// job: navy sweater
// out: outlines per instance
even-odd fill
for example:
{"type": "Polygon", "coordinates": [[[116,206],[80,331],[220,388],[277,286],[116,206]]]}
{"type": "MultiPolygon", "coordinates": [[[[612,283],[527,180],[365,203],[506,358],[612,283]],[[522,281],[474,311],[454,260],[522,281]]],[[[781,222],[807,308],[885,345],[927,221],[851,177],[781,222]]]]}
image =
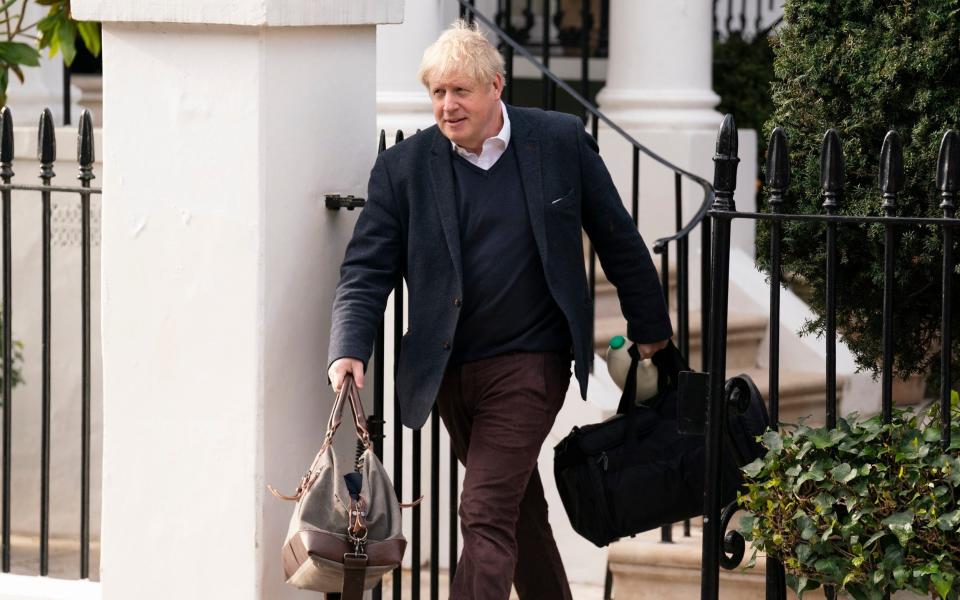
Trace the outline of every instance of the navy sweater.
{"type": "Polygon", "coordinates": [[[454,155],[453,166],[461,244],[464,294],[450,362],[457,364],[518,351],[570,351],[571,337],[566,319],[549,291],[531,227],[513,143],[489,170],[484,171],[458,155],[454,155]]]}

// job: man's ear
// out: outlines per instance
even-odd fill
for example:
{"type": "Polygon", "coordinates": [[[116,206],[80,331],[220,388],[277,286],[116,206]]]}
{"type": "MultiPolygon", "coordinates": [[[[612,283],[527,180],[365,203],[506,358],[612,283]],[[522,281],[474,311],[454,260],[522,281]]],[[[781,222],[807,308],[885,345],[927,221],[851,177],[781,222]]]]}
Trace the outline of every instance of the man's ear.
{"type": "Polygon", "coordinates": [[[504,87],[504,79],[501,74],[497,73],[492,83],[493,88],[496,94],[498,100],[501,98],[504,87]]]}

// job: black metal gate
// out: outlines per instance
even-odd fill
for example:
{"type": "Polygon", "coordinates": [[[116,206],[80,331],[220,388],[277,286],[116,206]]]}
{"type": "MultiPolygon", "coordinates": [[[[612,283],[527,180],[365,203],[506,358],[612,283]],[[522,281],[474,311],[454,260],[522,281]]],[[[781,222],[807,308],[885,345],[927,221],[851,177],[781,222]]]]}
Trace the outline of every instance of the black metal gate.
{"type": "MultiPolygon", "coordinates": [[[[823,214],[809,215],[780,213],[790,179],[787,137],[781,128],[774,130],[770,140],[767,163],[767,183],[770,212],[737,212],[734,197],[737,162],[737,132],[732,115],[723,120],[716,144],[714,185],[715,197],[709,216],[713,219],[710,324],[710,350],[707,428],[707,483],[704,495],[705,500],[701,600],[716,600],[719,595],[719,567],[735,568],[743,557],[744,539],[737,531],[725,532],[736,506],[720,506],[720,470],[728,400],[724,394],[729,276],[730,233],[734,219],[770,222],[771,279],[770,284],[769,412],[772,423],[779,423],[779,400],[778,396],[781,265],[781,228],[783,222],[804,221],[823,226],[825,250],[825,282],[826,426],[831,429],[837,426],[836,338],[838,227],[861,224],[880,224],[884,227],[883,343],[881,408],[884,424],[892,419],[894,265],[897,227],[923,225],[937,229],[942,241],[942,284],[941,348],[951,349],[952,285],[954,275],[954,230],[960,223],[955,217],[957,193],[960,189],[960,135],[954,130],[947,131],[941,141],[936,180],[943,217],[935,218],[895,216],[896,200],[904,181],[901,139],[895,131],[888,132],[882,147],[879,179],[882,216],[850,216],[838,214],[844,189],[844,160],[839,137],[833,128],[825,133],[820,156],[823,214]]],[[[944,450],[950,446],[951,382],[951,351],[942,351],[940,366],[940,410],[942,422],[941,443],[944,450]]],[[[786,598],[784,567],[770,558],[767,563],[766,598],[786,598]]],[[[835,589],[825,589],[828,598],[836,597],[835,589]]]]}

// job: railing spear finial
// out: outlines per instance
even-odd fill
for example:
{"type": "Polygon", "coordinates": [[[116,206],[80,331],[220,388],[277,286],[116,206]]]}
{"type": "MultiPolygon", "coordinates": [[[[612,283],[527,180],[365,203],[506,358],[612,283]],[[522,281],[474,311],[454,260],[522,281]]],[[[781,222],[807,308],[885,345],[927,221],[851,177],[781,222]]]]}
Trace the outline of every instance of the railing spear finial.
{"type": "Polygon", "coordinates": [[[955,203],[957,194],[960,189],[960,134],[955,130],[950,129],[944,134],[941,142],[937,164],[936,183],[942,200],[939,206],[944,212],[946,217],[951,218],[956,208],[955,203]]]}
{"type": "Polygon", "coordinates": [[[38,158],[41,164],[41,178],[51,178],[54,176],[53,169],[53,164],[56,159],[56,146],[53,117],[49,108],[45,108],[41,114],[39,122],[38,137],[38,158]]]}
{"type": "Polygon", "coordinates": [[[713,206],[714,210],[726,210],[735,211],[734,193],[736,185],[736,178],[737,166],[740,160],[738,156],[738,134],[733,115],[727,114],[724,118],[717,137],[715,155],[713,159],[715,164],[714,179],[715,198],[713,206]]]}
{"type": "Polygon", "coordinates": [[[767,187],[770,192],[769,202],[774,212],[778,211],[790,182],[789,147],[787,136],[781,127],[777,127],[773,130],[768,144],[766,172],[767,180],[767,187]]]}
{"type": "Polygon", "coordinates": [[[93,170],[93,165],[95,161],[95,152],[94,147],[92,115],[88,109],[84,109],[80,116],[78,130],[77,155],[80,173],[77,178],[83,181],[88,181],[94,179],[93,170]]]}
{"type": "Polygon", "coordinates": [[[844,188],[844,174],[845,166],[843,152],[838,133],[835,129],[831,128],[825,134],[822,142],[820,160],[820,182],[824,195],[823,207],[830,213],[840,205],[840,198],[844,188]]]}
{"type": "Polygon", "coordinates": [[[879,184],[884,200],[883,206],[886,216],[892,216],[896,205],[896,197],[903,190],[904,184],[903,152],[901,139],[898,133],[892,129],[885,135],[880,155],[879,184]]]}
{"type": "Polygon", "coordinates": [[[0,111],[0,176],[5,182],[9,183],[9,179],[13,177],[14,173],[12,169],[12,165],[14,158],[14,133],[11,109],[5,105],[0,111]]]}

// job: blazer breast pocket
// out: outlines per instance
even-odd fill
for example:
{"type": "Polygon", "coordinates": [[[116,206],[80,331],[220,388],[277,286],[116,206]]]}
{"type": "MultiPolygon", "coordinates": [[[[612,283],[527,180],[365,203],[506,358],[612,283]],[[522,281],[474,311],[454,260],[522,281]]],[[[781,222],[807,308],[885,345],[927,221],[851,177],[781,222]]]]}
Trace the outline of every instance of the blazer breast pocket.
{"type": "Polygon", "coordinates": [[[550,204],[555,207],[563,204],[570,203],[570,200],[574,198],[575,192],[574,188],[570,188],[565,194],[552,200],[550,204]]]}

